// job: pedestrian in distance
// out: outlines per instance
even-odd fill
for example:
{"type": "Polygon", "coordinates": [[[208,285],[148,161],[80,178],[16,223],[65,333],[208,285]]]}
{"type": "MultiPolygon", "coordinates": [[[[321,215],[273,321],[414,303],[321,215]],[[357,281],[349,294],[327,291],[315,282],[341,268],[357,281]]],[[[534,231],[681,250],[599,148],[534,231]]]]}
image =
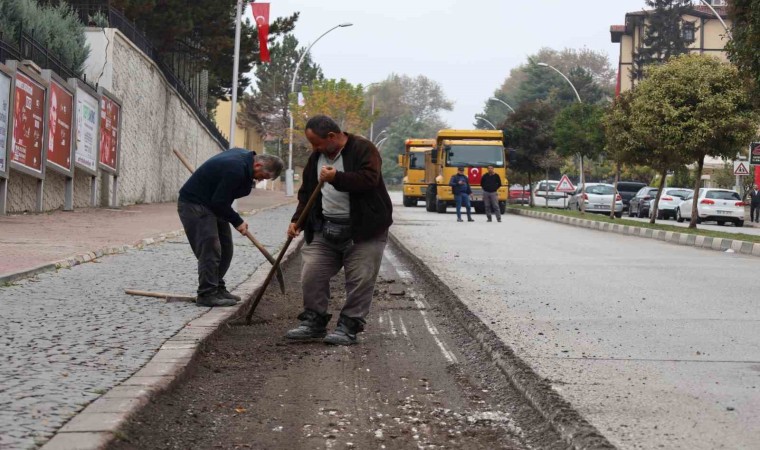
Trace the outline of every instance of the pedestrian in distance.
{"type": "Polygon", "coordinates": [[[751,221],[756,223],[760,222],[760,192],[757,185],[753,185],[753,189],[750,193],[750,217],[751,221]]]}
{"type": "Polygon", "coordinates": [[[278,178],[284,165],[281,159],[272,155],[258,155],[254,152],[238,148],[234,148],[218,154],[210,158],[197,169],[180,189],[178,204],[178,213],[191,247],[198,261],[198,284],[196,305],[206,307],[231,306],[240,301],[240,297],[232,294],[227,290],[224,277],[230,266],[233,254],[233,244],[230,224],[239,232],[244,235],[248,232],[248,225],[232,207],[233,200],[249,195],[254,185],[254,180],[258,181],[278,178]]]}
{"type": "Polygon", "coordinates": [[[475,222],[471,215],[471,208],[470,197],[472,193],[468,178],[464,173],[464,167],[459,167],[456,174],[451,177],[449,184],[455,199],[457,219],[458,222],[463,222],[461,215],[461,209],[463,202],[466,208],[466,213],[468,218],[468,222],[475,222]]]}
{"type": "Polygon", "coordinates": [[[487,168],[487,173],[482,176],[481,181],[481,186],[483,190],[483,197],[484,207],[488,222],[492,222],[492,212],[496,216],[497,222],[501,222],[501,214],[498,202],[498,196],[497,191],[502,186],[502,182],[500,176],[494,172],[494,166],[490,164],[487,168]]]}
{"type": "Polygon", "coordinates": [[[304,310],[299,315],[300,325],[284,334],[287,339],[300,341],[322,339],[324,343],[336,345],[351,345],[357,343],[357,334],[363,331],[371,305],[376,281],[392,220],[392,204],[381,173],[382,158],[374,144],[363,137],[342,131],[334,119],[320,114],[309,119],[305,127],[305,136],[314,149],[303,171],[302,184],[298,192],[298,205],[287,232],[289,237],[295,237],[303,230],[296,228],[296,223],[320,180],[325,182],[303,226],[305,241],[302,251],[302,269],[301,276],[304,310]],[[335,330],[327,335],[327,326],[332,316],[328,312],[330,293],[330,279],[344,268],[346,297],[335,330]]]}

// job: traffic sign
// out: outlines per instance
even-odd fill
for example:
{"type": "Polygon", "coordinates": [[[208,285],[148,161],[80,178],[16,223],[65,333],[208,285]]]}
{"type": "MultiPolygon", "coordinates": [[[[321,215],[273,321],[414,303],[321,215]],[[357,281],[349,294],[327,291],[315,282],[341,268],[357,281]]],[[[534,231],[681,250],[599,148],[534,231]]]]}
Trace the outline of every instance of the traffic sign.
{"type": "Polygon", "coordinates": [[[755,165],[760,165],[760,142],[752,142],[750,145],[750,164],[755,165]]]}
{"type": "Polygon", "coordinates": [[[750,174],[747,162],[745,161],[734,161],[734,175],[741,176],[746,176],[750,174]]]}
{"type": "Polygon", "coordinates": [[[556,192],[574,192],[576,188],[575,187],[566,175],[563,175],[559,182],[559,183],[555,189],[556,192]]]}

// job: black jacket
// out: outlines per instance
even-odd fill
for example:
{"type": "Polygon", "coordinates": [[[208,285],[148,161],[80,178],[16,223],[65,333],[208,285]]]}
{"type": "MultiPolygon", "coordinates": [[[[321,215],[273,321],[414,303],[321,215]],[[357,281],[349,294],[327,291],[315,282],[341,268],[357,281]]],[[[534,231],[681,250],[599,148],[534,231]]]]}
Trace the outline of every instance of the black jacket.
{"type": "Polygon", "coordinates": [[[452,191],[455,196],[461,194],[473,194],[467,176],[457,173],[450,178],[449,185],[452,189],[452,191]],[[464,181],[464,184],[459,185],[459,181],[464,181]]]}
{"type": "MultiPolygon", "coordinates": [[[[337,173],[332,185],[336,190],[349,193],[350,211],[350,218],[352,230],[352,239],[356,242],[367,240],[375,237],[386,231],[392,223],[392,204],[382,177],[382,158],[374,145],[363,137],[345,133],[348,140],[342,152],[344,170],[337,173]]],[[[320,154],[314,151],[310,156],[302,175],[302,185],[298,192],[299,203],[290,222],[297,222],[310,196],[318,184],[317,166],[320,154]]],[[[307,244],[312,241],[314,232],[312,225],[323,220],[322,205],[322,197],[320,193],[303,227],[307,244]]]]}
{"type": "Polygon", "coordinates": [[[757,191],[753,190],[750,192],[750,196],[751,202],[749,203],[753,206],[760,206],[760,190],[757,191]]]}
{"type": "Polygon", "coordinates": [[[180,190],[179,195],[179,201],[204,205],[210,209],[217,216],[237,227],[243,223],[243,219],[232,207],[232,202],[236,199],[249,195],[253,187],[253,163],[255,152],[238,148],[224,151],[208,159],[193,173],[180,190]]]}
{"type": "Polygon", "coordinates": [[[492,174],[486,173],[482,175],[481,182],[481,186],[484,192],[492,193],[497,191],[502,185],[501,179],[499,174],[496,173],[492,174]]]}

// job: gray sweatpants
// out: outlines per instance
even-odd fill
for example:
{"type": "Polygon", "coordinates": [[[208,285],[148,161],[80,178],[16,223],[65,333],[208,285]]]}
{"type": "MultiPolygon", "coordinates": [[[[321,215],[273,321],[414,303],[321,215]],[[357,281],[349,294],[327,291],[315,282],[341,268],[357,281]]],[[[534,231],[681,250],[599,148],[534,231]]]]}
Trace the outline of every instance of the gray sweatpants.
{"type": "Polygon", "coordinates": [[[485,212],[489,221],[491,218],[491,209],[496,216],[497,220],[501,221],[501,216],[498,201],[498,192],[483,192],[483,199],[485,212]]]}
{"type": "Polygon", "coordinates": [[[356,243],[348,242],[339,246],[324,240],[321,232],[315,232],[312,242],[303,246],[302,253],[303,264],[301,277],[304,303],[304,308],[323,314],[327,313],[330,295],[330,280],[343,267],[345,272],[346,301],[341,311],[341,315],[363,321],[369,312],[374,292],[374,287],[387,241],[387,231],[372,240],[356,243]]]}

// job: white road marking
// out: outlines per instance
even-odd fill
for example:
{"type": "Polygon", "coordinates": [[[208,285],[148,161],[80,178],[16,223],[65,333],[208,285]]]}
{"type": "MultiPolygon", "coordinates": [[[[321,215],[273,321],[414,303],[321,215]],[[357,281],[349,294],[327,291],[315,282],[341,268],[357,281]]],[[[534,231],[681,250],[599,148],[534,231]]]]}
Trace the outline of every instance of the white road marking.
{"type": "Polygon", "coordinates": [[[390,311],[387,312],[388,317],[391,334],[395,337],[397,334],[397,333],[394,321],[390,311]]]}
{"type": "Polygon", "coordinates": [[[409,335],[406,327],[402,317],[400,316],[399,315],[399,319],[401,331],[407,340],[409,339],[409,335]]]}

